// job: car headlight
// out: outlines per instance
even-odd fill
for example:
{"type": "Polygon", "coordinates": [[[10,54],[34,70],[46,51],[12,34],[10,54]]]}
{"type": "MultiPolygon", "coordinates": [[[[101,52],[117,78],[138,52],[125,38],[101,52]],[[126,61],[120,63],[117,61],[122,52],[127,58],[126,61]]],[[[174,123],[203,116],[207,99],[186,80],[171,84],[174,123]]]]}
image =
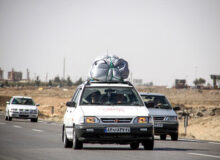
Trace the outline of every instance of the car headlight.
{"type": "Polygon", "coordinates": [[[30,110],[30,113],[35,114],[37,114],[37,110],[30,110]]]}
{"type": "Polygon", "coordinates": [[[140,124],[149,123],[149,117],[136,117],[133,122],[136,123],[140,124]]]}
{"type": "Polygon", "coordinates": [[[177,116],[167,116],[165,119],[165,120],[170,121],[176,121],[177,120],[177,116]]]}
{"type": "Polygon", "coordinates": [[[84,117],[84,122],[87,123],[91,124],[92,123],[99,123],[99,119],[97,117],[87,116],[89,117],[84,117]]]}

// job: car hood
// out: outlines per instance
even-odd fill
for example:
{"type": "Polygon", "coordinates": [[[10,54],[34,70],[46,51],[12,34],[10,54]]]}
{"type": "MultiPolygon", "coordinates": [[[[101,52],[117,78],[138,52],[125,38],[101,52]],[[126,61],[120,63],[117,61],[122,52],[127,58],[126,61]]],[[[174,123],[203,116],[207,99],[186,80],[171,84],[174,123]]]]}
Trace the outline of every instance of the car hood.
{"type": "Polygon", "coordinates": [[[10,108],[23,109],[30,109],[34,110],[38,108],[34,105],[18,105],[12,104],[14,105],[10,105],[10,108]]]}
{"type": "Polygon", "coordinates": [[[161,109],[155,108],[157,109],[153,108],[148,108],[149,112],[150,115],[155,116],[177,116],[174,110],[172,109],[161,109]]]}
{"type": "Polygon", "coordinates": [[[81,106],[83,112],[85,116],[89,116],[106,117],[124,117],[128,116],[129,117],[144,116],[148,116],[149,114],[148,109],[146,107],[142,106],[81,106]]]}

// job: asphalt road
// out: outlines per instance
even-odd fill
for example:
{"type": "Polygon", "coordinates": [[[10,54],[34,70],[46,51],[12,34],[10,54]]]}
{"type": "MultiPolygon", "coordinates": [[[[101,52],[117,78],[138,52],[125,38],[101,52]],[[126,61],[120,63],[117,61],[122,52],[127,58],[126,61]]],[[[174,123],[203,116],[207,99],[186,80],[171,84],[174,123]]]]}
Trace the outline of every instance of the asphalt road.
{"type": "Polygon", "coordinates": [[[37,123],[32,123],[28,120],[22,120],[14,119],[11,121],[5,121],[1,112],[0,115],[0,160],[70,160],[117,160],[152,160],[156,159],[161,160],[195,160],[220,159],[220,142],[197,141],[191,140],[186,140],[182,139],[178,141],[174,141],[166,140],[168,141],[155,140],[155,147],[153,151],[149,151],[143,150],[142,145],[139,150],[130,150],[129,145],[107,145],[89,144],[85,144],[83,150],[64,149],[63,144],[61,140],[61,129],[62,125],[57,123],[41,121],[37,123]]]}

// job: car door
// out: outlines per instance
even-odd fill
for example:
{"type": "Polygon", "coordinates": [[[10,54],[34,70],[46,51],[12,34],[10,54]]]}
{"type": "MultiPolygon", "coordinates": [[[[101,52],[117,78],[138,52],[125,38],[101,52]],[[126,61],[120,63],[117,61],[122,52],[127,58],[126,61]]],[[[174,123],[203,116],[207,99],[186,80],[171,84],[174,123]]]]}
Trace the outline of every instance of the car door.
{"type": "MultiPolygon", "coordinates": [[[[74,116],[73,118],[74,114],[75,109],[76,111],[77,104],[76,107],[68,107],[68,105],[66,111],[65,115],[64,120],[65,121],[67,122],[64,122],[66,126],[72,126],[73,124],[74,116]]],[[[77,103],[78,102],[81,89],[82,88],[78,88],[74,94],[71,101],[74,102],[75,102],[76,105],[77,103]]]]}

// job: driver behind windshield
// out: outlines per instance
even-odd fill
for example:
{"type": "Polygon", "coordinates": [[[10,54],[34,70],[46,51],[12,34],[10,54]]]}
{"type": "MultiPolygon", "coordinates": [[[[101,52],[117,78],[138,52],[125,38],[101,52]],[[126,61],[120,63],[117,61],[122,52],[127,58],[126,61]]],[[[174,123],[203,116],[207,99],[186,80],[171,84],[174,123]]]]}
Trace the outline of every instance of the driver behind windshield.
{"type": "Polygon", "coordinates": [[[93,92],[91,96],[91,104],[95,104],[99,103],[99,100],[101,95],[99,91],[95,91],[97,92],[93,92]]]}
{"type": "Polygon", "coordinates": [[[155,98],[154,101],[154,106],[156,107],[162,105],[161,100],[159,98],[155,98]]]}
{"type": "Polygon", "coordinates": [[[125,98],[123,94],[118,94],[117,97],[117,104],[121,104],[125,103],[125,98]]]}

